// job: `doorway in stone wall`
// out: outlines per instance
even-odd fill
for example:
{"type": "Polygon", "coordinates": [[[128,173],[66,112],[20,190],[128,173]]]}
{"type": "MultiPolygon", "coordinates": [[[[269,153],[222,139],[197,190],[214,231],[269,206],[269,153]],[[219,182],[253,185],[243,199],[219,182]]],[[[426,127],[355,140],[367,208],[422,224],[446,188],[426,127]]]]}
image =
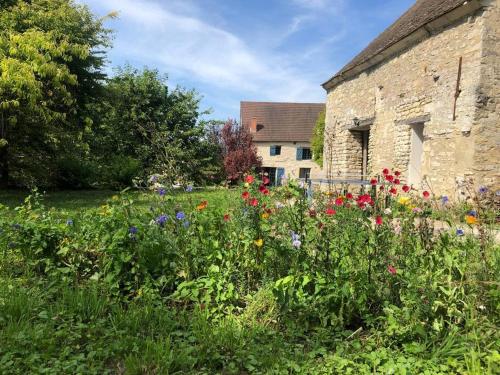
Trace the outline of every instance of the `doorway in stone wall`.
{"type": "Polygon", "coordinates": [[[361,172],[362,180],[367,180],[368,178],[369,155],[369,146],[370,130],[365,130],[360,132],[361,134],[362,156],[362,167],[361,172]]]}
{"type": "Polygon", "coordinates": [[[423,159],[424,127],[424,123],[420,123],[411,125],[411,142],[410,157],[408,173],[408,183],[417,187],[419,187],[422,181],[422,165],[423,159]]]}

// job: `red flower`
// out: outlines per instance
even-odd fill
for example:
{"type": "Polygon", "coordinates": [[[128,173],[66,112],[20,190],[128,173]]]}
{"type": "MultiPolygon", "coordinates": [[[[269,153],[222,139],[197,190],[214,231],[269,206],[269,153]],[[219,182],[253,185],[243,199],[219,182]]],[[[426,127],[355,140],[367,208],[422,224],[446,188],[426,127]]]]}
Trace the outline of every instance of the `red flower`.
{"type": "Polygon", "coordinates": [[[388,170],[390,169],[384,168],[382,172],[384,175],[388,175],[390,171],[388,170]]]}
{"type": "Polygon", "coordinates": [[[243,199],[248,199],[249,197],[249,193],[248,191],[244,191],[241,196],[243,199]]]}
{"type": "Polygon", "coordinates": [[[394,176],[392,175],[386,175],[385,177],[387,181],[392,182],[394,181],[394,176]]]}
{"type": "Polygon", "coordinates": [[[401,172],[399,171],[395,171],[394,174],[395,176],[399,177],[401,174],[401,172]]]}
{"type": "Polygon", "coordinates": [[[402,189],[406,194],[409,190],[410,192],[410,187],[407,185],[403,185],[402,189]]]}
{"type": "Polygon", "coordinates": [[[229,214],[225,214],[223,217],[223,219],[226,223],[227,222],[230,220],[230,216],[229,214]]]}
{"type": "Polygon", "coordinates": [[[382,184],[380,187],[380,191],[386,190],[385,189],[385,188],[382,184]]]}
{"type": "Polygon", "coordinates": [[[395,195],[397,194],[397,189],[393,187],[388,191],[392,194],[395,195]]]}
{"type": "Polygon", "coordinates": [[[370,180],[370,184],[372,185],[376,185],[378,181],[376,181],[378,180],[374,178],[370,180]]]}
{"type": "Polygon", "coordinates": [[[428,191],[424,191],[423,193],[423,197],[426,199],[428,199],[430,197],[430,193],[428,191]]]}
{"type": "Polygon", "coordinates": [[[258,205],[258,200],[256,198],[252,198],[249,203],[250,205],[255,207],[256,206],[258,205]]]}
{"type": "Polygon", "coordinates": [[[258,190],[262,193],[265,191],[263,190],[267,190],[266,189],[265,185],[262,184],[260,185],[258,190]]]}
{"type": "Polygon", "coordinates": [[[252,175],[248,175],[247,177],[246,175],[245,182],[250,183],[250,184],[254,182],[254,177],[252,175]]]}
{"type": "Polygon", "coordinates": [[[269,190],[267,188],[265,189],[264,189],[262,193],[265,195],[268,195],[269,194],[269,190]]]}
{"type": "Polygon", "coordinates": [[[338,206],[342,206],[343,204],[343,198],[339,197],[335,200],[335,205],[338,206]]]}
{"type": "Polygon", "coordinates": [[[398,272],[397,271],[392,265],[389,265],[387,268],[388,272],[392,274],[393,275],[394,275],[398,272]]]}
{"type": "Polygon", "coordinates": [[[270,179],[266,176],[264,176],[262,182],[263,180],[263,183],[264,185],[268,185],[270,183],[270,179]]]}
{"type": "Polygon", "coordinates": [[[353,195],[351,193],[347,193],[346,196],[346,198],[350,200],[353,199],[353,195]]]}
{"type": "Polygon", "coordinates": [[[332,208],[327,208],[325,211],[326,214],[330,216],[333,215],[337,214],[336,213],[336,211],[332,208]]]}
{"type": "Polygon", "coordinates": [[[400,184],[400,180],[399,179],[395,179],[394,182],[394,184],[399,185],[400,184]]]}
{"type": "Polygon", "coordinates": [[[381,216],[377,216],[375,221],[376,223],[376,225],[382,225],[383,221],[382,217],[381,216]]]}
{"type": "Polygon", "coordinates": [[[316,217],[317,214],[315,210],[314,209],[310,209],[309,212],[309,216],[313,218],[316,217]]]}

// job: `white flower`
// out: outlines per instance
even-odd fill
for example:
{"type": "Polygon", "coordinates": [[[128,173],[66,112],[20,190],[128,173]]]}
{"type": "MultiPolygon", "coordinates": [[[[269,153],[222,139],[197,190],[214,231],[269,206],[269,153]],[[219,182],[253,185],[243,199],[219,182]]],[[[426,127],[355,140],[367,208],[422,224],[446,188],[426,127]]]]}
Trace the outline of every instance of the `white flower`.
{"type": "Polygon", "coordinates": [[[390,208],[386,208],[384,211],[384,214],[389,215],[393,212],[392,211],[390,208]]]}

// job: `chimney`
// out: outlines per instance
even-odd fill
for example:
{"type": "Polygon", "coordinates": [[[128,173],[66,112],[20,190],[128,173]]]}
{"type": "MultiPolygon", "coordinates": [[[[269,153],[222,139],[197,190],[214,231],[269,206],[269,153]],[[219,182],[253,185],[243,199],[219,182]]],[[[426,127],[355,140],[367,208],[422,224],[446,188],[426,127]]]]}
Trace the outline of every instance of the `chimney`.
{"type": "Polygon", "coordinates": [[[258,118],[254,117],[251,119],[250,126],[250,133],[256,133],[257,131],[257,119],[258,118]]]}

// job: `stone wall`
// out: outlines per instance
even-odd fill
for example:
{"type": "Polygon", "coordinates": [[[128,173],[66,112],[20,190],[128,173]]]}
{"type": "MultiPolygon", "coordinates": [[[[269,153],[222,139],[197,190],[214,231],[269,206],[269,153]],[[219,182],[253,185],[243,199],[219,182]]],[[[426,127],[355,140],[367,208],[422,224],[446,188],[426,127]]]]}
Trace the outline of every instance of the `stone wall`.
{"type": "Polygon", "coordinates": [[[335,175],[360,173],[360,155],[359,132],[352,131],[353,120],[373,118],[373,123],[370,127],[369,154],[369,169],[372,175],[379,174],[384,167],[397,168],[403,172],[403,178],[407,178],[411,139],[410,134],[411,124],[420,121],[425,124],[422,167],[423,180],[422,187],[433,190],[437,194],[451,194],[456,191],[457,182],[472,176],[477,184],[498,185],[498,139],[499,73],[498,38],[500,21],[498,17],[498,0],[493,0],[485,3],[489,8],[481,10],[429,36],[416,45],[410,46],[401,53],[330,89],[328,93],[326,110],[325,155],[331,155],[332,165],[324,168],[335,175]],[[453,121],[453,105],[460,57],[462,57],[461,92],[456,105],[456,119],[453,121]]]}
{"type": "Polygon", "coordinates": [[[322,178],[323,175],[320,167],[313,160],[296,160],[296,148],[301,147],[310,148],[310,143],[304,142],[298,142],[294,144],[293,142],[255,142],[257,148],[258,156],[262,158],[262,167],[268,167],[285,168],[285,176],[288,178],[299,178],[299,168],[311,168],[311,178],[313,179],[322,178]],[[281,145],[281,155],[270,156],[270,147],[274,145],[281,145]]]}

